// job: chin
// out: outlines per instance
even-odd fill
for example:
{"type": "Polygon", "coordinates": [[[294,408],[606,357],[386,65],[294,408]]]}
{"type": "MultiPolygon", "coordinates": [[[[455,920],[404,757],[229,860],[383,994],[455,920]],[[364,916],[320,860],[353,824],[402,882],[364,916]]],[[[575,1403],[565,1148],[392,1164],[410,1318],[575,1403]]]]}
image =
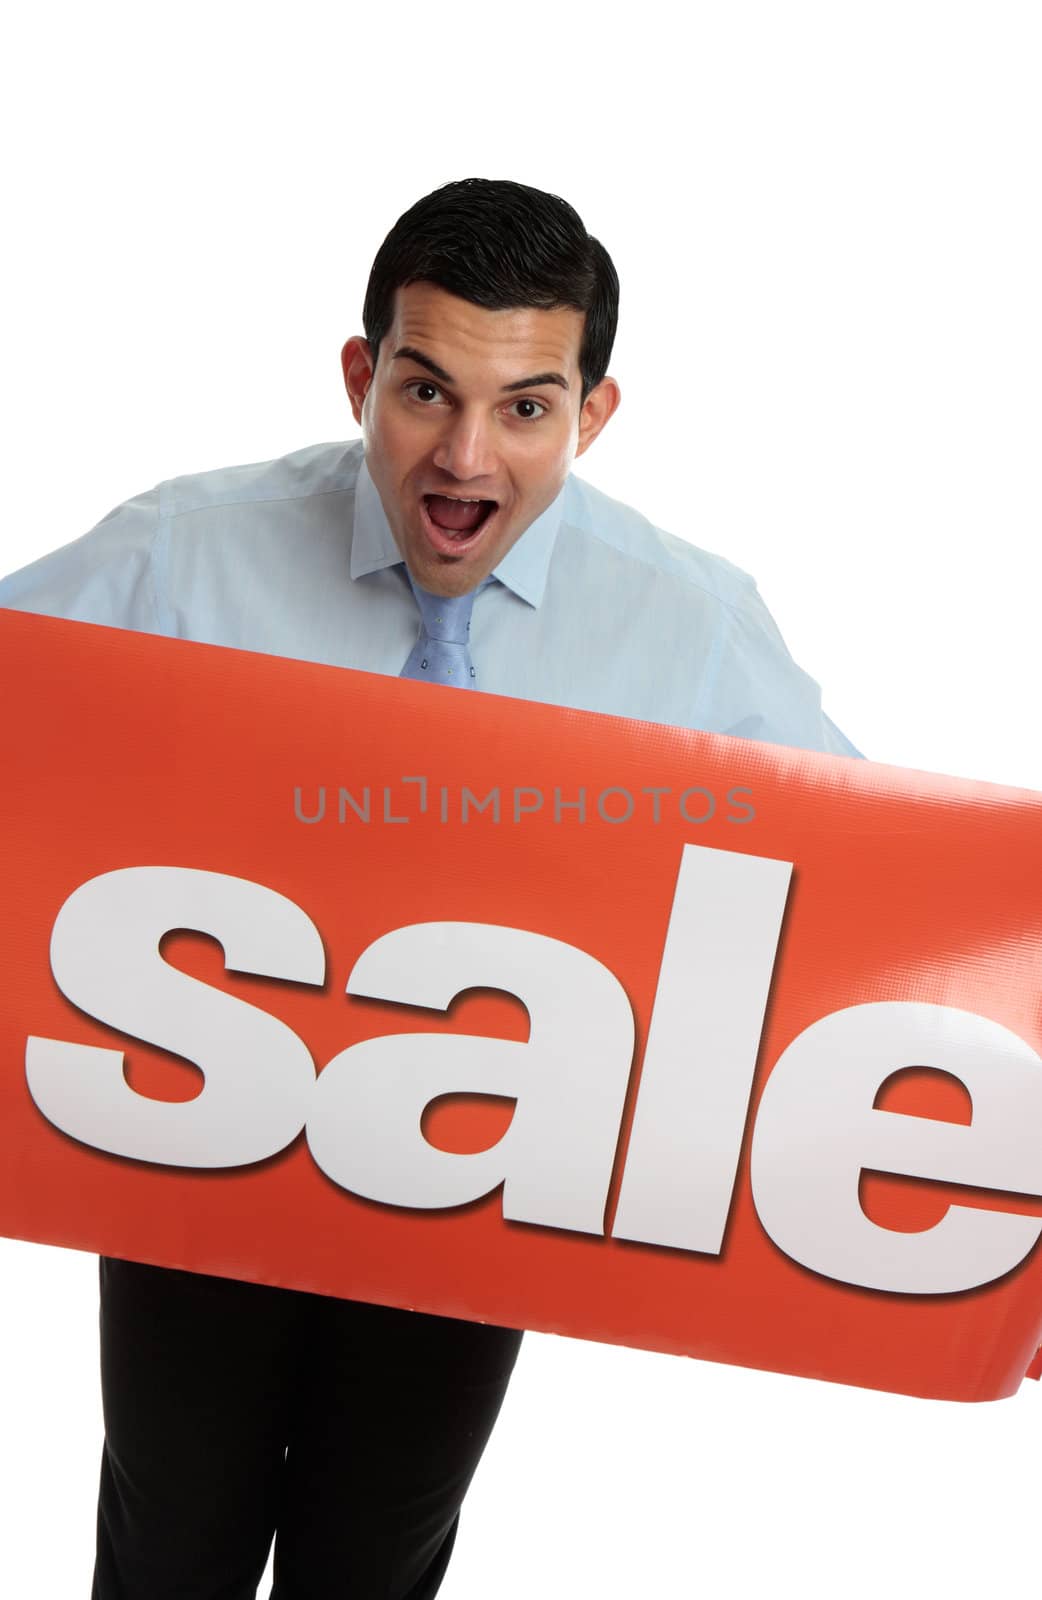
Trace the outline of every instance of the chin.
{"type": "Polygon", "coordinates": [[[426,581],[418,579],[422,587],[445,598],[457,598],[477,588],[488,574],[483,570],[474,574],[469,568],[465,573],[452,569],[434,569],[426,581]]]}

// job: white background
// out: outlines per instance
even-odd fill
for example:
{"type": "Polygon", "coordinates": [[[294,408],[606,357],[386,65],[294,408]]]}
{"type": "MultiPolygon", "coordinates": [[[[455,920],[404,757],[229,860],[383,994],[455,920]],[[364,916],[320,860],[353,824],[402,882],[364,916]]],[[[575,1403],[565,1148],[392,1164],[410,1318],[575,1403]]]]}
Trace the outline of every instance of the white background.
{"type": "MultiPolygon", "coordinates": [[[[579,471],[661,524],[754,572],[796,658],[822,683],[832,716],[873,759],[1042,789],[1036,698],[1040,507],[1042,50],[1036,5],[954,3],[635,5],[397,5],[382,23],[318,4],[44,4],[7,23],[0,100],[5,158],[3,340],[7,501],[0,566],[7,571],[82,533],[117,502],[173,474],[266,457],[355,433],[339,385],[338,346],[356,330],[371,257],[394,218],[422,193],[455,176],[508,176],[565,194],[614,255],[624,290],[615,361],[624,404],[579,471]]],[[[1014,1400],[981,1408],[938,1404],[532,1335],[469,1503],[444,1599],[643,1595],[968,1596],[1036,1593],[1040,1394],[1031,1384],[1014,1400]]],[[[19,1244],[2,1245],[4,1591],[24,1598],[88,1594],[99,1434],[94,1258],[19,1244]]]]}

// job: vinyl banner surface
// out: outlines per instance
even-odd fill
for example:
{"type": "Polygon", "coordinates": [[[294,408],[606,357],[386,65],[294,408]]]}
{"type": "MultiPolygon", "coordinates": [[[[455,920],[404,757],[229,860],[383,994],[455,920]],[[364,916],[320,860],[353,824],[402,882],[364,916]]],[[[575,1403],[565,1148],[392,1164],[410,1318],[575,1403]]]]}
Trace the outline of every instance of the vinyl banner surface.
{"type": "Polygon", "coordinates": [[[183,641],[1,611],[0,666],[5,682],[0,1025],[0,1229],[12,1236],[276,1284],[927,1396],[979,1400],[1015,1392],[1042,1337],[1042,795],[183,641]]]}

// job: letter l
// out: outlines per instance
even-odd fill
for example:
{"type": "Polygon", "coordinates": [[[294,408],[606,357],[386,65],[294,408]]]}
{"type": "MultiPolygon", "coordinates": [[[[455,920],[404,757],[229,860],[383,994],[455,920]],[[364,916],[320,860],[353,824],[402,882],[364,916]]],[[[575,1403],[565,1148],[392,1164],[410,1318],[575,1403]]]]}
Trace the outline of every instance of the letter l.
{"type": "Polygon", "coordinates": [[[764,1017],[792,869],[792,863],[689,844],[683,848],[650,1024],[613,1234],[619,1238],[711,1254],[720,1253],[733,1192],[764,1017]]]}

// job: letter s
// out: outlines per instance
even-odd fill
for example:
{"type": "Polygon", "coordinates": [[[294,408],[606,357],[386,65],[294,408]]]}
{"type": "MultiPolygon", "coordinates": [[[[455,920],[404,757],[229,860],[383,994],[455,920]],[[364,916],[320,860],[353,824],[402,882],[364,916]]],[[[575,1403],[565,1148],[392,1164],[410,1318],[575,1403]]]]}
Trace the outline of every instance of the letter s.
{"type": "Polygon", "coordinates": [[[203,870],[171,866],[141,866],[105,872],[80,885],[62,905],[53,927],[50,949],[52,971],[60,989],[72,1003],[100,1021],[188,1059],[200,1067],[206,1082],[195,1099],[172,1103],[137,1094],[124,1079],[124,1052],[30,1035],[26,1048],[26,1076],[32,1098],[45,1117],[70,1136],[116,1155],[163,1164],[212,1168],[250,1164],[279,1152],[302,1131],[315,1078],[315,1065],[305,1045],[285,1023],[166,964],[158,953],[161,937],[175,928],[192,928],[221,940],[228,969],[316,985],[324,982],[324,952],[318,929],[291,899],[248,879],[203,870]]]}
{"type": "Polygon", "coordinates": [[[726,797],[728,805],[748,814],[739,816],[729,811],[727,818],[728,822],[738,824],[747,824],[753,821],[756,814],[754,806],[748,801],[741,800],[737,797],[744,795],[752,796],[752,789],[742,786],[736,786],[728,790],[726,797]]]}

